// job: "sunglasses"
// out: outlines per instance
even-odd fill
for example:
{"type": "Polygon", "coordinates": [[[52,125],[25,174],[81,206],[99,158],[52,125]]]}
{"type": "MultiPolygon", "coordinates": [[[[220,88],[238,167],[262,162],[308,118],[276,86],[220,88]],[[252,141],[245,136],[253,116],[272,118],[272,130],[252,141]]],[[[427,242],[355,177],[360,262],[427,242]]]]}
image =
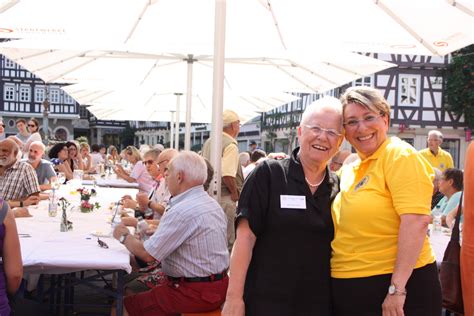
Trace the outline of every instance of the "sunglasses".
{"type": "Polygon", "coordinates": [[[99,248],[100,247],[106,249],[110,248],[109,247],[106,243],[98,238],[97,240],[99,248]]]}
{"type": "Polygon", "coordinates": [[[5,124],[0,124],[0,127],[1,125],[4,129],[6,126],[5,124]]]}
{"type": "Polygon", "coordinates": [[[147,160],[142,162],[146,165],[153,165],[155,163],[154,160],[147,160]]]}
{"type": "Polygon", "coordinates": [[[28,127],[36,127],[36,125],[32,124],[28,124],[28,127]]]}

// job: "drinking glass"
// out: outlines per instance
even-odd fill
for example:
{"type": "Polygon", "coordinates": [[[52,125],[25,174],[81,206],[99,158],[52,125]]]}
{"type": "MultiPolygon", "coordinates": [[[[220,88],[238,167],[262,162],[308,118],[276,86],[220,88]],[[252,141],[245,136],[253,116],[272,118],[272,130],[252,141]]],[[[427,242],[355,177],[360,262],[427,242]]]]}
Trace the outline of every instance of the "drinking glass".
{"type": "Polygon", "coordinates": [[[66,179],[65,173],[63,172],[58,172],[57,175],[58,180],[60,184],[64,184],[64,183],[66,179]]]}

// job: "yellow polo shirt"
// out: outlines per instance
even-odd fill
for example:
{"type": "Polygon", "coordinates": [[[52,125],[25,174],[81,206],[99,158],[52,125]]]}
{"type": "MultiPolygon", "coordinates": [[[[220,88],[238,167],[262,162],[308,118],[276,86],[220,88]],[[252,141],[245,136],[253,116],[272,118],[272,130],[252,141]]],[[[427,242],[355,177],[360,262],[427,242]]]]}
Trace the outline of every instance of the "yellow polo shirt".
{"type": "Polygon", "coordinates": [[[431,166],[436,168],[443,172],[446,169],[455,167],[454,166],[454,165],[452,157],[449,152],[446,151],[440,148],[439,147],[438,153],[435,157],[428,147],[424,149],[419,151],[422,156],[431,164],[431,166]]]}
{"type": "MultiPolygon", "coordinates": [[[[349,278],[366,277],[392,273],[396,262],[398,236],[401,214],[430,214],[431,198],[433,187],[432,183],[433,171],[431,167],[417,152],[413,147],[398,138],[394,137],[386,140],[374,154],[362,161],[358,160],[351,164],[343,167],[341,174],[341,190],[333,203],[332,212],[335,228],[335,236],[332,243],[331,276],[335,278],[349,278]]],[[[434,255],[427,236],[426,237],[415,268],[422,267],[435,261],[434,255]]]]}
{"type": "Polygon", "coordinates": [[[232,145],[229,145],[224,149],[221,162],[221,173],[222,177],[226,176],[230,176],[235,178],[237,173],[237,168],[240,167],[239,158],[239,153],[237,145],[237,141],[228,134],[223,131],[222,136],[224,138],[228,138],[232,145]]]}

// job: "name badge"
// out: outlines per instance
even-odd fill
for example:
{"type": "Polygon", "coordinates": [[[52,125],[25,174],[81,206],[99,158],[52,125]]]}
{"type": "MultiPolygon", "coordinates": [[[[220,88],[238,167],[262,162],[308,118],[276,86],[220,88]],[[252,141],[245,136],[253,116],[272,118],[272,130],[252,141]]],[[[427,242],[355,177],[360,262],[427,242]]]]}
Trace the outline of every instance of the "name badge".
{"type": "Polygon", "coordinates": [[[281,208],[300,209],[306,209],[306,198],[305,196],[293,195],[280,195],[280,200],[281,208]]]}

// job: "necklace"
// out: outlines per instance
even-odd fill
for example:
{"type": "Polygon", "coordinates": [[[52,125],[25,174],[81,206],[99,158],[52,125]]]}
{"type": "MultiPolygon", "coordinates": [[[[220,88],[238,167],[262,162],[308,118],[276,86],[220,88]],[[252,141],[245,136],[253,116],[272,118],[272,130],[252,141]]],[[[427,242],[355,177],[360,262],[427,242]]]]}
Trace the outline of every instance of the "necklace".
{"type": "Polygon", "coordinates": [[[307,183],[310,187],[317,187],[324,181],[326,174],[326,170],[322,178],[319,183],[316,184],[312,184],[305,176],[305,179],[307,183]]]}

